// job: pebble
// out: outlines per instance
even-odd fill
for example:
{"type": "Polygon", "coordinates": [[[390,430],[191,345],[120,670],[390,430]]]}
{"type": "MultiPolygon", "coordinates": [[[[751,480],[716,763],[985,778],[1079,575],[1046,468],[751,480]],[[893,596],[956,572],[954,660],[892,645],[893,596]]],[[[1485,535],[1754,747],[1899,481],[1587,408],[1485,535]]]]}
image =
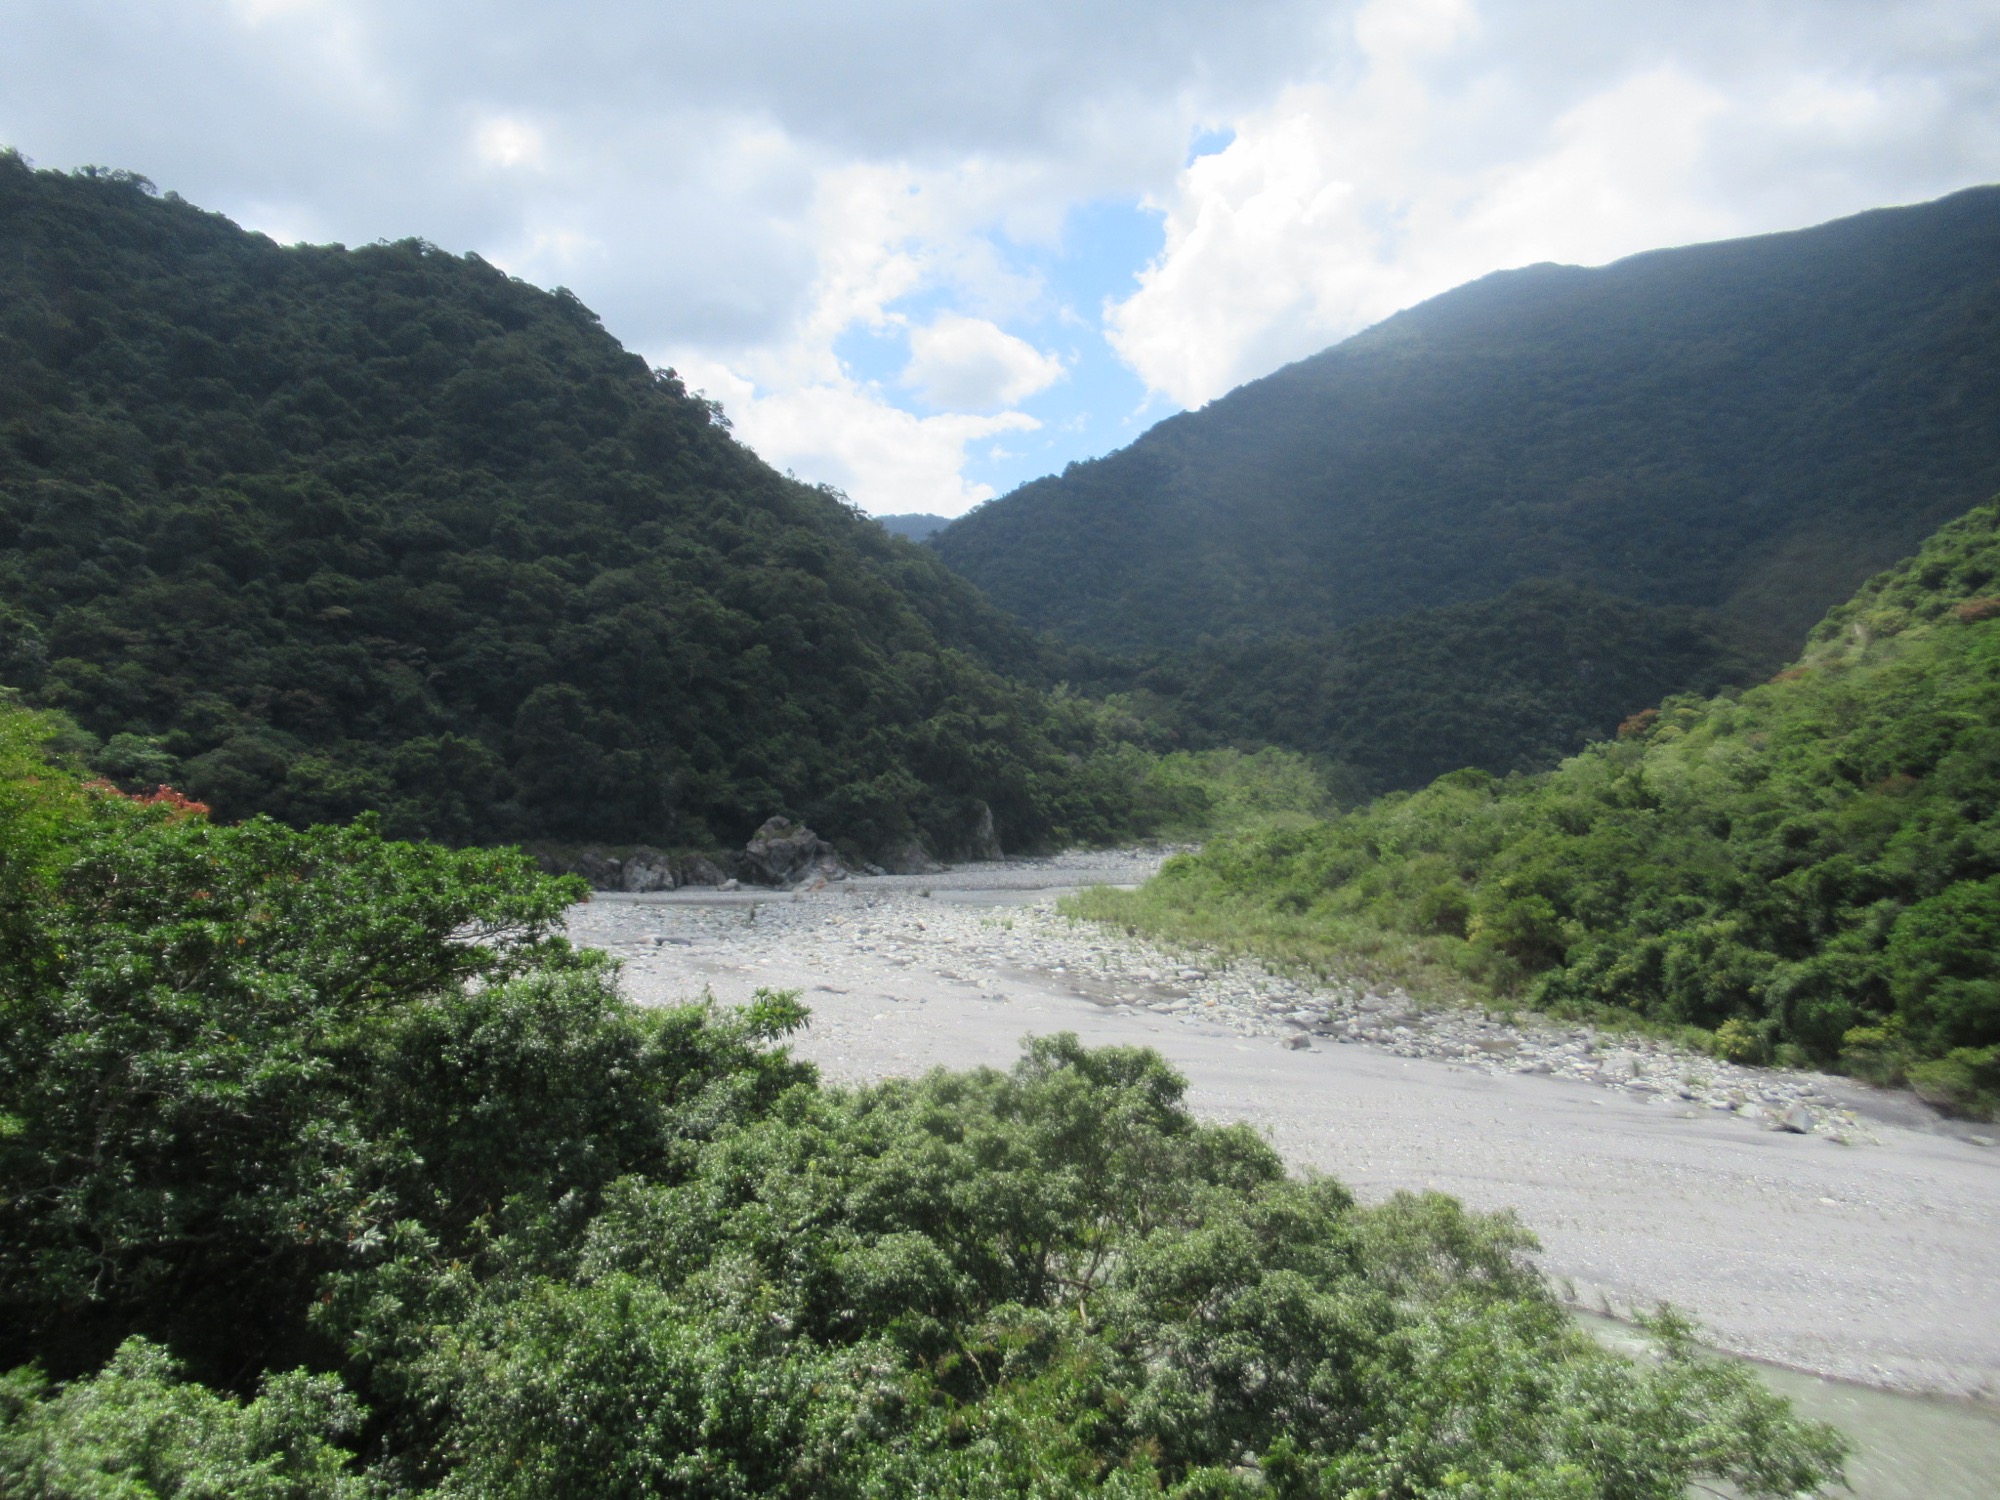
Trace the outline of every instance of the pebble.
{"type": "MultiPolygon", "coordinates": [[[[1003,907],[929,899],[929,890],[905,889],[893,879],[857,878],[804,899],[775,893],[746,917],[743,907],[601,902],[577,909],[576,940],[627,952],[670,945],[723,951],[744,968],[811,949],[836,968],[843,953],[903,964],[921,947],[948,953],[953,975],[969,985],[1000,977],[992,971],[1024,971],[1106,1005],[1152,1010],[1189,1025],[1212,1024],[1303,1051],[1317,1038],[1447,1063],[1492,1074],[1531,1074],[1582,1082],[1641,1101],[1705,1107],[1793,1134],[1853,1138],[1859,1122],[1822,1095],[1818,1074],[1743,1067],[1662,1040],[1611,1034],[1526,1013],[1500,1017],[1474,1007],[1422,1005],[1401,988],[1349,978],[1314,980],[1272,970],[1253,960],[1203,952],[1174,951],[1119,931],[1066,917],[1049,900],[1003,907]]],[[[1158,861],[1130,850],[1006,862],[1004,869],[1032,873],[1037,867],[1076,871],[1075,884],[1141,880],[1158,861]]]]}

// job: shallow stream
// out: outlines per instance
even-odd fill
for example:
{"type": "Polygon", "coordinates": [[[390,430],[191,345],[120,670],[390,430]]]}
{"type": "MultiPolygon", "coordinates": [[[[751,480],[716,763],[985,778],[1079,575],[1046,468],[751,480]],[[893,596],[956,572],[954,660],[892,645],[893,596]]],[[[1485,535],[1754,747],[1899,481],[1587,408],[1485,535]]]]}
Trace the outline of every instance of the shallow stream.
{"type": "MultiPolygon", "coordinates": [[[[1791,1399],[1799,1414],[1840,1427],[1855,1446],[1846,1471],[1854,1500],[1993,1500],[2000,1495],[2000,1411],[1966,1402],[1901,1394],[1827,1379],[1753,1361],[1769,1388],[1791,1399]]],[[[1588,1314],[1578,1318],[1609,1345],[1632,1353],[1644,1348],[1644,1340],[1628,1325],[1588,1314]]]]}

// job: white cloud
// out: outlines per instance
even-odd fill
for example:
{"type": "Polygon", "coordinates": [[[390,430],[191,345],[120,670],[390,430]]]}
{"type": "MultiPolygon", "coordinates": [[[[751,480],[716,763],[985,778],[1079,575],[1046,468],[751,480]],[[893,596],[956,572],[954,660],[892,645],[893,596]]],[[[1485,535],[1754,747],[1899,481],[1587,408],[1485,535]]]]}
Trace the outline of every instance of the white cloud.
{"type": "Polygon", "coordinates": [[[269,80],[283,79],[283,88],[378,127],[393,124],[406,102],[394,85],[391,71],[381,66],[379,29],[371,25],[368,6],[347,0],[233,0],[230,6],[248,48],[247,55],[269,80]]]}
{"type": "Polygon", "coordinates": [[[878,514],[922,512],[954,516],[993,496],[992,486],[967,482],[962,473],[968,444],[1009,432],[1035,430],[1041,424],[1020,411],[992,414],[950,413],[921,417],[893,406],[852,381],[840,380],[797,384],[765,393],[730,368],[688,359],[678,369],[689,385],[722,402],[736,432],[767,460],[806,479],[835,485],[878,514]]]}
{"type": "Polygon", "coordinates": [[[503,169],[525,168],[539,170],[546,165],[546,145],[542,132],[531,122],[516,116],[501,115],[482,120],[474,130],[473,145],[476,156],[486,165],[503,169]]]}
{"type": "Polygon", "coordinates": [[[1016,309],[1037,297],[1039,288],[997,262],[979,230],[1019,191],[1012,170],[1003,164],[975,160],[940,171],[900,163],[832,166],[819,173],[807,219],[819,271],[786,336],[728,348],[684,342],[664,346],[661,358],[724,407],[738,433],[768,461],[844,490],[872,512],[922,511],[953,516],[992,496],[993,488],[964,477],[968,446],[1006,433],[1039,430],[1039,420],[1007,407],[1060,378],[1062,364],[984,319],[948,312],[915,329],[893,304],[919,291],[946,289],[962,303],[991,310],[1016,309]],[[896,405],[879,387],[851,375],[835,351],[840,338],[856,329],[909,334],[913,355],[905,372],[939,411],[923,416],[896,405]]]}
{"type": "MultiPolygon", "coordinates": [[[[1417,301],[1491,270],[1550,259],[1596,263],[1650,247],[1729,233],[1739,221],[1702,191],[1704,157],[1725,101],[1718,92],[1669,67],[1622,80],[1548,122],[1531,152],[1484,162],[1442,159],[1430,132],[1452,110],[1402,71],[1398,52],[1389,77],[1378,71],[1349,92],[1324,84],[1292,90],[1267,111],[1240,123],[1231,145],[1186,167],[1166,205],[1166,245],[1135,293],[1109,311],[1109,334],[1118,351],[1151,386],[1194,406],[1291,359],[1302,357],[1417,301]]],[[[1421,34],[1428,48],[1442,44],[1435,31],[1421,34]]]]}
{"type": "Polygon", "coordinates": [[[1378,62],[1433,54],[1448,47],[1475,26],[1475,15],[1470,0],[1372,0],[1356,15],[1353,26],[1355,41],[1363,53],[1378,62]]]}
{"type": "Polygon", "coordinates": [[[986,320],[946,314],[910,332],[911,357],[900,382],[917,393],[933,408],[981,411],[1010,406],[1049,387],[1064,376],[1063,362],[986,320]]]}

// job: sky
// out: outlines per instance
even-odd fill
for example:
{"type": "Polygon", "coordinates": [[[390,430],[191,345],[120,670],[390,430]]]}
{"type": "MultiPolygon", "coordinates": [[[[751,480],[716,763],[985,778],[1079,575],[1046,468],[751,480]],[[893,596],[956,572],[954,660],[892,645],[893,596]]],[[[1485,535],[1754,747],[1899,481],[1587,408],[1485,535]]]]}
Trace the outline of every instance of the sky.
{"type": "Polygon", "coordinates": [[[2000,179],[2000,4],[1993,0],[1067,0],[742,0],[701,6],[666,0],[0,0],[0,139],[43,167],[124,167],[285,243],[421,238],[581,296],[623,343],[722,403],[738,435],[781,469],[839,488],[870,513],[959,513],[1024,481],[1123,445],[1149,427],[1473,277],[1542,260],[1596,265],[1644,249],[1791,228],[2000,179]]]}

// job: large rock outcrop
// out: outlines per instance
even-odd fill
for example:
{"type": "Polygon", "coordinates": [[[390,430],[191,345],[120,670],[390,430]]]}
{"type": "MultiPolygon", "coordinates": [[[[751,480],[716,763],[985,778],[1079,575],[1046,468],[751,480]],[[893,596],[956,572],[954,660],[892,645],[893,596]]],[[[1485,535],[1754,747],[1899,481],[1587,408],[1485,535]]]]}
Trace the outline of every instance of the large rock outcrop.
{"type": "MultiPolygon", "coordinates": [[[[643,894],[694,886],[734,888],[734,882],[788,889],[813,882],[846,880],[851,872],[833,846],[808,827],[777,815],[763,823],[739,854],[721,856],[720,862],[696,853],[673,856],[645,846],[620,854],[593,846],[572,854],[543,854],[540,862],[552,873],[574,873],[583,877],[594,890],[643,894]]],[[[942,868],[913,840],[898,872],[925,873],[942,868]]],[[[866,873],[881,873],[879,868],[862,862],[866,873]]]]}
{"type": "Polygon", "coordinates": [[[619,888],[630,893],[643,893],[674,890],[679,883],[667,856],[655,850],[641,848],[622,862],[619,888]]]}
{"type": "Polygon", "coordinates": [[[916,838],[885,849],[879,857],[881,866],[887,873],[897,875],[914,875],[939,873],[945,868],[916,838]]]}
{"type": "Polygon", "coordinates": [[[669,891],[689,885],[720,886],[731,876],[711,860],[699,855],[672,856],[653,848],[641,847],[621,855],[599,847],[587,847],[572,855],[541,854],[540,865],[550,873],[573,873],[583,877],[593,890],[639,894],[669,891]]]}
{"type": "Polygon", "coordinates": [[[844,880],[848,873],[833,846],[820,838],[813,830],[779,815],[768,819],[749,840],[739,860],[743,880],[769,886],[792,887],[813,880],[844,880]]]}

